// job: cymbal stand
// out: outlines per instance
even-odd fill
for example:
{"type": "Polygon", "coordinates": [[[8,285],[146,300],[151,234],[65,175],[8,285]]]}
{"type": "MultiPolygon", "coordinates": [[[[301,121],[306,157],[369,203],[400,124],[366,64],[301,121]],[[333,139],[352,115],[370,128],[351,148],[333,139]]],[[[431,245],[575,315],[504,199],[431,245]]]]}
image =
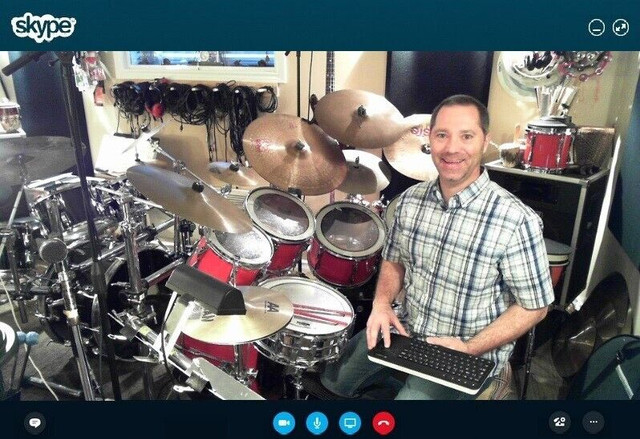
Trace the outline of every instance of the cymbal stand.
{"type": "MultiPolygon", "coordinates": [[[[248,386],[256,379],[258,371],[254,369],[247,369],[246,367],[243,350],[244,344],[233,344],[234,358],[233,370],[232,372],[235,379],[244,385],[248,386]]],[[[239,265],[239,258],[234,258],[232,262],[232,270],[230,275],[229,284],[236,288],[237,273],[239,265]]]]}
{"type": "MultiPolygon", "coordinates": [[[[59,240],[61,244],[64,248],[63,252],[57,260],[46,261],[54,264],[60,285],[63,298],[65,311],[64,312],[72,337],[72,349],[77,365],[85,400],[91,401],[96,400],[96,396],[92,382],[93,374],[88,361],[84,347],[82,335],[80,331],[80,318],[75,296],[71,284],[74,274],[68,270],[68,265],[66,251],[66,246],[59,240]]],[[[46,201],[47,210],[53,237],[62,237],[62,232],[60,210],[61,209],[59,196],[55,194],[46,201]]]]}

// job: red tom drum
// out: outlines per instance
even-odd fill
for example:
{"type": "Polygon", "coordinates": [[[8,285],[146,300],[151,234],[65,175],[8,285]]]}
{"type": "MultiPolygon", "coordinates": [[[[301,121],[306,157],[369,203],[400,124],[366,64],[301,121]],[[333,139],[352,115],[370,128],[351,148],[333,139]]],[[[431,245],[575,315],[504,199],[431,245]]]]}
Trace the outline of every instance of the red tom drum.
{"type": "Polygon", "coordinates": [[[532,169],[541,172],[560,172],[573,163],[573,154],[572,147],[576,132],[576,126],[571,123],[570,117],[562,117],[550,116],[529,123],[527,127],[526,145],[524,153],[523,162],[526,169],[532,169]]]}
{"type": "Polygon", "coordinates": [[[372,278],[378,267],[380,256],[386,237],[386,228],[381,218],[368,208],[349,202],[337,202],[326,206],[318,212],[316,219],[317,227],[308,256],[309,265],[315,276],[324,281],[336,286],[347,287],[354,287],[362,285],[372,278]]]}
{"type": "Polygon", "coordinates": [[[271,262],[266,269],[271,274],[283,273],[293,268],[300,259],[301,255],[307,248],[310,240],[313,235],[315,226],[315,221],[312,210],[299,199],[289,193],[273,188],[258,188],[251,191],[245,200],[245,209],[256,226],[269,236],[274,246],[274,254],[271,262]]]}
{"type": "Polygon", "coordinates": [[[202,236],[195,249],[188,259],[187,264],[221,281],[235,285],[251,285],[256,281],[270,262],[274,252],[271,240],[261,231],[254,227],[250,233],[237,234],[215,231],[210,233],[208,237],[202,236]]]}

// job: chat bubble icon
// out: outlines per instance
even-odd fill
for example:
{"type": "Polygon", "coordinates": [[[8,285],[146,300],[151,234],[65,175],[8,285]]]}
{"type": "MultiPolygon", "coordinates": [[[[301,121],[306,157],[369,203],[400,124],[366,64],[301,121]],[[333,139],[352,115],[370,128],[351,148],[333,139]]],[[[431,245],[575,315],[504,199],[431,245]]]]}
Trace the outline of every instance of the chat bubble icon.
{"type": "Polygon", "coordinates": [[[40,427],[41,423],[42,423],[41,419],[37,418],[30,418],[28,422],[29,426],[36,428],[40,427]]]}

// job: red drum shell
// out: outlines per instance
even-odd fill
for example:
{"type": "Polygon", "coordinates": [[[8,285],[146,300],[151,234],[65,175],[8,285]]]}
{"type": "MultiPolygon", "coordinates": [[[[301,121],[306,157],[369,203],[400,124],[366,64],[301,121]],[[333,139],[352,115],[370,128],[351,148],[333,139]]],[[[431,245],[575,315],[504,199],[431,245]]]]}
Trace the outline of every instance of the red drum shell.
{"type": "Polygon", "coordinates": [[[302,254],[307,248],[315,228],[315,219],[310,208],[296,197],[286,192],[272,188],[257,188],[250,192],[245,201],[245,209],[255,225],[269,237],[274,245],[274,255],[271,263],[266,270],[271,273],[281,273],[291,269],[296,265],[302,254]]]}
{"type": "Polygon", "coordinates": [[[555,130],[551,129],[539,131],[534,128],[527,128],[526,146],[524,153],[523,161],[525,168],[532,168],[538,170],[551,172],[566,169],[571,162],[571,150],[573,143],[574,136],[572,130],[568,128],[555,130]]]}
{"type": "Polygon", "coordinates": [[[324,281],[336,286],[349,287],[359,286],[367,282],[375,273],[378,267],[381,251],[386,238],[386,228],[382,219],[373,212],[365,207],[350,202],[338,202],[326,206],[320,210],[316,218],[317,228],[308,256],[309,265],[315,276],[324,281]]]}
{"type": "Polygon", "coordinates": [[[235,260],[235,285],[252,285],[270,261],[273,254],[273,246],[268,237],[255,228],[250,234],[237,234],[233,235],[220,232],[213,232],[209,238],[203,236],[197,243],[196,248],[187,260],[187,264],[223,282],[228,283],[232,280],[235,260]],[[228,248],[224,246],[230,244],[224,237],[229,236],[235,246],[242,245],[243,240],[247,242],[243,252],[232,253],[233,247],[228,248]],[[250,250],[255,253],[249,255],[250,250]]]}

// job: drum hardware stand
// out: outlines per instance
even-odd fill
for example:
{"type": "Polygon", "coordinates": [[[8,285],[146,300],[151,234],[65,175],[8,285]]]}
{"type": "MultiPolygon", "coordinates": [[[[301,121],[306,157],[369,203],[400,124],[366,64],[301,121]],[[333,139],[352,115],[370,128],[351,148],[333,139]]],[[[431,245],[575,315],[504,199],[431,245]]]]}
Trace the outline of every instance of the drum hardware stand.
{"type": "Polygon", "coordinates": [[[72,350],[75,358],[84,395],[86,400],[90,401],[97,400],[92,381],[95,381],[84,347],[80,324],[80,318],[71,282],[76,275],[68,270],[67,254],[68,248],[60,238],[62,234],[60,211],[60,198],[52,197],[46,201],[47,212],[51,226],[53,238],[45,240],[39,247],[40,257],[46,262],[54,265],[58,278],[64,302],[64,312],[72,337],[72,350]]]}
{"type": "Polygon", "coordinates": [[[15,248],[16,234],[14,230],[8,229],[2,229],[0,232],[0,240],[4,241],[0,248],[0,255],[5,246],[6,242],[7,256],[10,270],[12,275],[14,287],[13,296],[18,301],[18,305],[20,317],[22,323],[28,323],[28,317],[25,302],[25,296],[23,296],[17,264],[15,248]]]}

